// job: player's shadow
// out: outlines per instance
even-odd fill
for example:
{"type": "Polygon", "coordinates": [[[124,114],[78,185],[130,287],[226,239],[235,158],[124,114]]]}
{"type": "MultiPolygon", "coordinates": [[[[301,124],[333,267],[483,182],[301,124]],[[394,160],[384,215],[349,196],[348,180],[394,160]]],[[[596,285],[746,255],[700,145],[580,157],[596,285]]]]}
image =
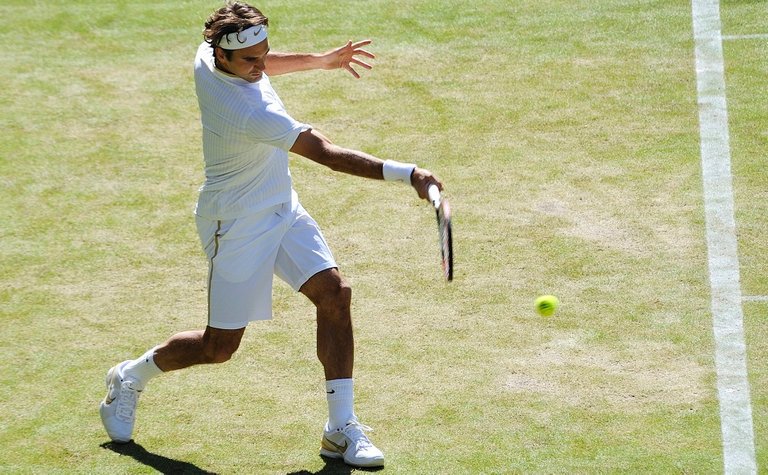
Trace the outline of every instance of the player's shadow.
{"type": "Polygon", "coordinates": [[[191,463],[180,461],[156,454],[150,452],[140,445],[132,441],[128,443],[122,444],[111,442],[101,444],[101,448],[108,449],[121,455],[128,456],[145,465],[163,474],[182,474],[215,475],[215,472],[211,472],[203,469],[191,463]]]}
{"type": "MultiPolygon", "coordinates": [[[[160,473],[171,474],[217,475],[216,473],[205,470],[191,463],[180,461],[149,452],[142,446],[131,440],[129,443],[121,444],[110,442],[101,444],[102,448],[107,449],[124,456],[128,456],[160,473]]],[[[348,475],[354,472],[373,472],[380,471],[384,467],[368,468],[352,468],[339,459],[335,459],[321,456],[326,465],[318,471],[314,472],[303,470],[289,473],[286,475],[348,475]]]]}
{"type": "Polygon", "coordinates": [[[288,473],[287,475],[347,475],[359,472],[374,472],[383,470],[383,467],[365,468],[353,468],[346,464],[340,459],[335,459],[323,456],[321,457],[325,463],[324,467],[318,471],[313,472],[306,470],[297,471],[288,473]]]}

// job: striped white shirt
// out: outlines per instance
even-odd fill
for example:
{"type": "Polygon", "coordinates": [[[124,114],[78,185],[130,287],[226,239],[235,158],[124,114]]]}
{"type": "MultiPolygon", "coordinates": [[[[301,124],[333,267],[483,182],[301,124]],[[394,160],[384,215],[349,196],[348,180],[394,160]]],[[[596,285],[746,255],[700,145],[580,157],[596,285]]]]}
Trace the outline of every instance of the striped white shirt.
{"type": "Polygon", "coordinates": [[[312,127],[295,120],[287,113],[282,102],[272,87],[268,77],[264,74],[258,82],[250,83],[240,78],[228,75],[215,68],[213,49],[204,41],[199,47],[195,58],[194,75],[203,131],[203,152],[205,164],[205,181],[200,190],[195,214],[210,219],[233,219],[291,200],[292,187],[288,163],[288,152],[300,133],[312,127]]]}

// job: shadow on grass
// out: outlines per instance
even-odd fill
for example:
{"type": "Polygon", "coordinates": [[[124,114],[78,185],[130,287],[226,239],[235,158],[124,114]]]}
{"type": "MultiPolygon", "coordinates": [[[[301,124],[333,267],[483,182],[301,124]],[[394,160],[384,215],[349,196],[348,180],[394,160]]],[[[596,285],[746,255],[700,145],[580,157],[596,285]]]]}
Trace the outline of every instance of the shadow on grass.
{"type": "Polygon", "coordinates": [[[367,468],[363,468],[351,467],[343,462],[341,459],[335,459],[323,456],[321,457],[325,463],[324,467],[318,471],[312,472],[305,470],[289,473],[286,475],[346,475],[351,474],[354,472],[376,472],[384,469],[383,467],[367,468]]]}
{"type": "MultiPolygon", "coordinates": [[[[184,474],[207,475],[216,475],[216,473],[205,470],[191,463],[180,461],[149,452],[142,446],[131,440],[129,443],[122,444],[111,442],[107,442],[100,445],[103,449],[107,449],[124,456],[128,456],[141,463],[163,474],[184,474]]],[[[286,475],[348,475],[354,472],[378,472],[384,467],[366,468],[353,468],[346,464],[342,460],[321,456],[326,465],[316,473],[304,470],[289,473],[286,475]]]]}
{"type": "Polygon", "coordinates": [[[156,454],[150,452],[140,445],[130,440],[130,443],[121,444],[110,442],[101,444],[101,448],[108,449],[121,455],[128,456],[145,465],[152,468],[161,473],[168,474],[198,474],[215,475],[215,472],[209,472],[191,463],[176,460],[156,454]]]}

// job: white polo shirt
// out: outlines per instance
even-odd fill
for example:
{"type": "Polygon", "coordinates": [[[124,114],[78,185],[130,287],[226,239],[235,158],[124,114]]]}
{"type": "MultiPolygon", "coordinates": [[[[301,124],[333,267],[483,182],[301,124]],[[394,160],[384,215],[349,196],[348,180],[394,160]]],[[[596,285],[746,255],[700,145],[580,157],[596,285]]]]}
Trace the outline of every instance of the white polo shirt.
{"type": "Polygon", "coordinates": [[[205,169],[205,181],[200,190],[196,214],[204,218],[220,220],[239,218],[271,206],[291,201],[292,186],[288,163],[288,152],[300,133],[312,127],[295,120],[287,113],[282,102],[272,87],[269,78],[264,74],[258,82],[250,83],[240,78],[226,74],[215,68],[213,50],[208,43],[204,42],[199,46],[195,59],[194,74],[196,89],[201,115],[205,169]]]}

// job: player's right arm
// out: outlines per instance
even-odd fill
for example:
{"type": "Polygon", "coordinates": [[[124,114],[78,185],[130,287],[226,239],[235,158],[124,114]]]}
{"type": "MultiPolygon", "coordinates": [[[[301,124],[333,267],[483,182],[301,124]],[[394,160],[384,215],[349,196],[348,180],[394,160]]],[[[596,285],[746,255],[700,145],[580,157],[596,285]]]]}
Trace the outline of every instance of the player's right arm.
{"type": "Polygon", "coordinates": [[[335,171],[373,179],[383,179],[383,160],[366,153],[337,146],[315,129],[310,129],[300,133],[290,151],[321,164],[335,171]]]}
{"type": "MultiPolygon", "coordinates": [[[[384,176],[383,171],[384,162],[380,159],[367,153],[338,146],[334,144],[319,132],[312,128],[301,133],[290,150],[293,153],[297,154],[321,164],[335,171],[362,177],[383,180],[384,176]]],[[[428,170],[416,167],[411,176],[411,184],[416,190],[419,196],[424,199],[428,199],[428,186],[434,184],[443,189],[442,182],[428,170]]]]}

